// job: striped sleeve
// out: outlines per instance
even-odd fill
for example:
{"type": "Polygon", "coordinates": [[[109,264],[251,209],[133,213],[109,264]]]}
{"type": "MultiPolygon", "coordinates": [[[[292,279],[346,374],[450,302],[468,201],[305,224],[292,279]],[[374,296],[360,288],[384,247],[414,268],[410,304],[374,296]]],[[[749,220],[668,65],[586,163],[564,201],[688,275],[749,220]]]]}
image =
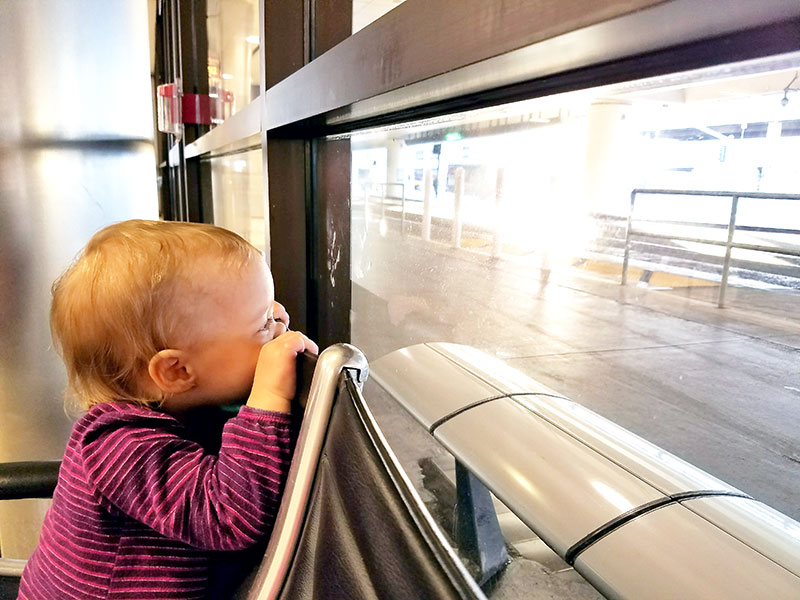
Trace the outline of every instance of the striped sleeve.
{"type": "Polygon", "coordinates": [[[105,500],[122,512],[169,538],[206,550],[235,550],[251,546],[270,532],[278,508],[280,495],[290,460],[290,415],[243,407],[239,415],[225,424],[219,456],[208,454],[198,444],[181,438],[181,425],[172,417],[151,410],[109,405],[113,407],[100,415],[86,428],[81,445],[82,461],[88,480],[105,500]]]}

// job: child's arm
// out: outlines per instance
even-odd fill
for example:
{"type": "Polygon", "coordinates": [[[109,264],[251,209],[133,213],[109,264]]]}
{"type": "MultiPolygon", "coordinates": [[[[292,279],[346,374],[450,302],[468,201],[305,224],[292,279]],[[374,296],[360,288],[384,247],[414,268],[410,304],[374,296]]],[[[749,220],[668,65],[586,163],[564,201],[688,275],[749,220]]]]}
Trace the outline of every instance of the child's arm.
{"type": "Polygon", "coordinates": [[[83,464],[77,466],[85,474],[86,484],[96,490],[102,503],[114,513],[113,507],[167,537],[205,550],[233,550],[248,547],[269,534],[277,512],[281,492],[291,458],[290,419],[288,414],[266,412],[246,407],[224,426],[219,456],[206,454],[200,446],[181,437],[183,429],[173,417],[150,410],[126,405],[103,405],[101,410],[93,409],[82,437],[81,455],[83,464]]]}
{"type": "Polygon", "coordinates": [[[298,332],[288,332],[264,345],[260,354],[254,383],[248,404],[223,428],[222,443],[218,456],[206,454],[200,446],[182,438],[183,430],[174,418],[152,410],[126,405],[104,405],[104,412],[94,409],[81,440],[82,466],[89,484],[110,504],[165,536],[203,549],[230,550],[247,547],[269,533],[278,508],[280,493],[289,464],[291,451],[289,406],[295,391],[297,353],[316,349],[316,345],[298,332]]]}

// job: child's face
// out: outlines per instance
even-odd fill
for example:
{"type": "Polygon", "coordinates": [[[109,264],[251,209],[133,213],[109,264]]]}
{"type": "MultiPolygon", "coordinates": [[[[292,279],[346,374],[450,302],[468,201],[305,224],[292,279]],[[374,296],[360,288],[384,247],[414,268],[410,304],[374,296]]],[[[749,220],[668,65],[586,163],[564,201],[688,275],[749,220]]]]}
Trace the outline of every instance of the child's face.
{"type": "Polygon", "coordinates": [[[261,260],[253,260],[241,273],[227,274],[218,268],[200,269],[194,283],[200,291],[189,295],[184,301],[191,303],[190,314],[199,332],[197,336],[187,336],[191,341],[179,348],[187,353],[187,362],[195,377],[195,386],[189,391],[167,399],[163,406],[168,412],[179,412],[202,405],[225,405],[247,397],[251,389],[261,346],[273,338],[274,324],[272,320],[274,294],[272,278],[266,265],[261,260]]]}

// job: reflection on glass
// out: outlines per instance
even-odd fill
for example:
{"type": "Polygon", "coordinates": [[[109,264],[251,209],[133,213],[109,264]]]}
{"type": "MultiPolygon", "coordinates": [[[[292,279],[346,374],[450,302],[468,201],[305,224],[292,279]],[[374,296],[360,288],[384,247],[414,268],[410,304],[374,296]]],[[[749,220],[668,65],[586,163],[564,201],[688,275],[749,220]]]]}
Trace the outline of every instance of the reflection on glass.
{"type": "Polygon", "coordinates": [[[774,461],[766,447],[797,448],[799,440],[794,424],[800,417],[797,353],[800,339],[800,92],[784,91],[800,67],[800,53],[587,90],[407,124],[399,128],[367,131],[352,135],[352,340],[373,360],[397,348],[431,341],[467,344],[496,355],[530,377],[797,519],[800,464],[774,461]],[[733,243],[730,254],[726,310],[716,308],[725,261],[733,195],[748,192],[761,196],[740,199],[733,243]],[[620,286],[626,241],[630,250],[626,286],[620,286]],[[633,214],[630,197],[637,190],[633,214]]]}
{"type": "Polygon", "coordinates": [[[238,233],[262,251],[266,251],[266,233],[263,170],[260,149],[237,154],[210,159],[212,180],[214,223],[238,233]]]}
{"type": "Polygon", "coordinates": [[[208,65],[209,93],[211,101],[212,124],[218,124],[245,106],[260,94],[259,32],[258,0],[207,0],[208,65]]]}
{"type": "Polygon", "coordinates": [[[352,33],[356,33],[394,8],[405,0],[353,0],[353,14],[352,33]]]}

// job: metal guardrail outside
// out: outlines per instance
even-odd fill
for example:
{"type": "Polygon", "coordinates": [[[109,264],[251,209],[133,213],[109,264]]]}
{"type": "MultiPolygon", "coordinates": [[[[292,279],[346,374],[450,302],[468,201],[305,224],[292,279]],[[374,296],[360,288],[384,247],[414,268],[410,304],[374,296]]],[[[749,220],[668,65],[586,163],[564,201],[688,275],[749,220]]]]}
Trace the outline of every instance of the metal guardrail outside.
{"type": "Polygon", "coordinates": [[[387,204],[387,200],[400,200],[401,208],[401,234],[404,238],[406,234],[406,201],[405,184],[400,182],[366,182],[362,185],[365,191],[365,203],[368,205],[370,198],[380,198],[381,214],[381,218],[384,219],[387,204]],[[387,191],[392,187],[400,188],[400,196],[390,196],[387,191]],[[381,190],[380,194],[373,194],[372,189],[376,186],[381,190]]]}
{"type": "MultiPolygon", "coordinates": [[[[800,257],[800,250],[734,242],[734,236],[737,230],[743,230],[777,233],[794,233],[800,235],[800,230],[760,227],[737,227],[736,223],[739,200],[743,198],[795,201],[800,199],[800,195],[773,193],[681,190],[636,188],[632,192],[627,222],[621,285],[626,285],[632,237],[636,235],[670,240],[708,244],[726,247],[718,299],[718,306],[724,309],[725,297],[730,267],[732,249],[742,249],[800,257]],[[632,229],[636,197],[644,194],[649,195],[684,196],[730,198],[731,206],[726,241],[653,233],[632,229]]],[[[674,224],[711,227],[711,224],[687,221],[648,220],[649,223],[674,224]]]]}

